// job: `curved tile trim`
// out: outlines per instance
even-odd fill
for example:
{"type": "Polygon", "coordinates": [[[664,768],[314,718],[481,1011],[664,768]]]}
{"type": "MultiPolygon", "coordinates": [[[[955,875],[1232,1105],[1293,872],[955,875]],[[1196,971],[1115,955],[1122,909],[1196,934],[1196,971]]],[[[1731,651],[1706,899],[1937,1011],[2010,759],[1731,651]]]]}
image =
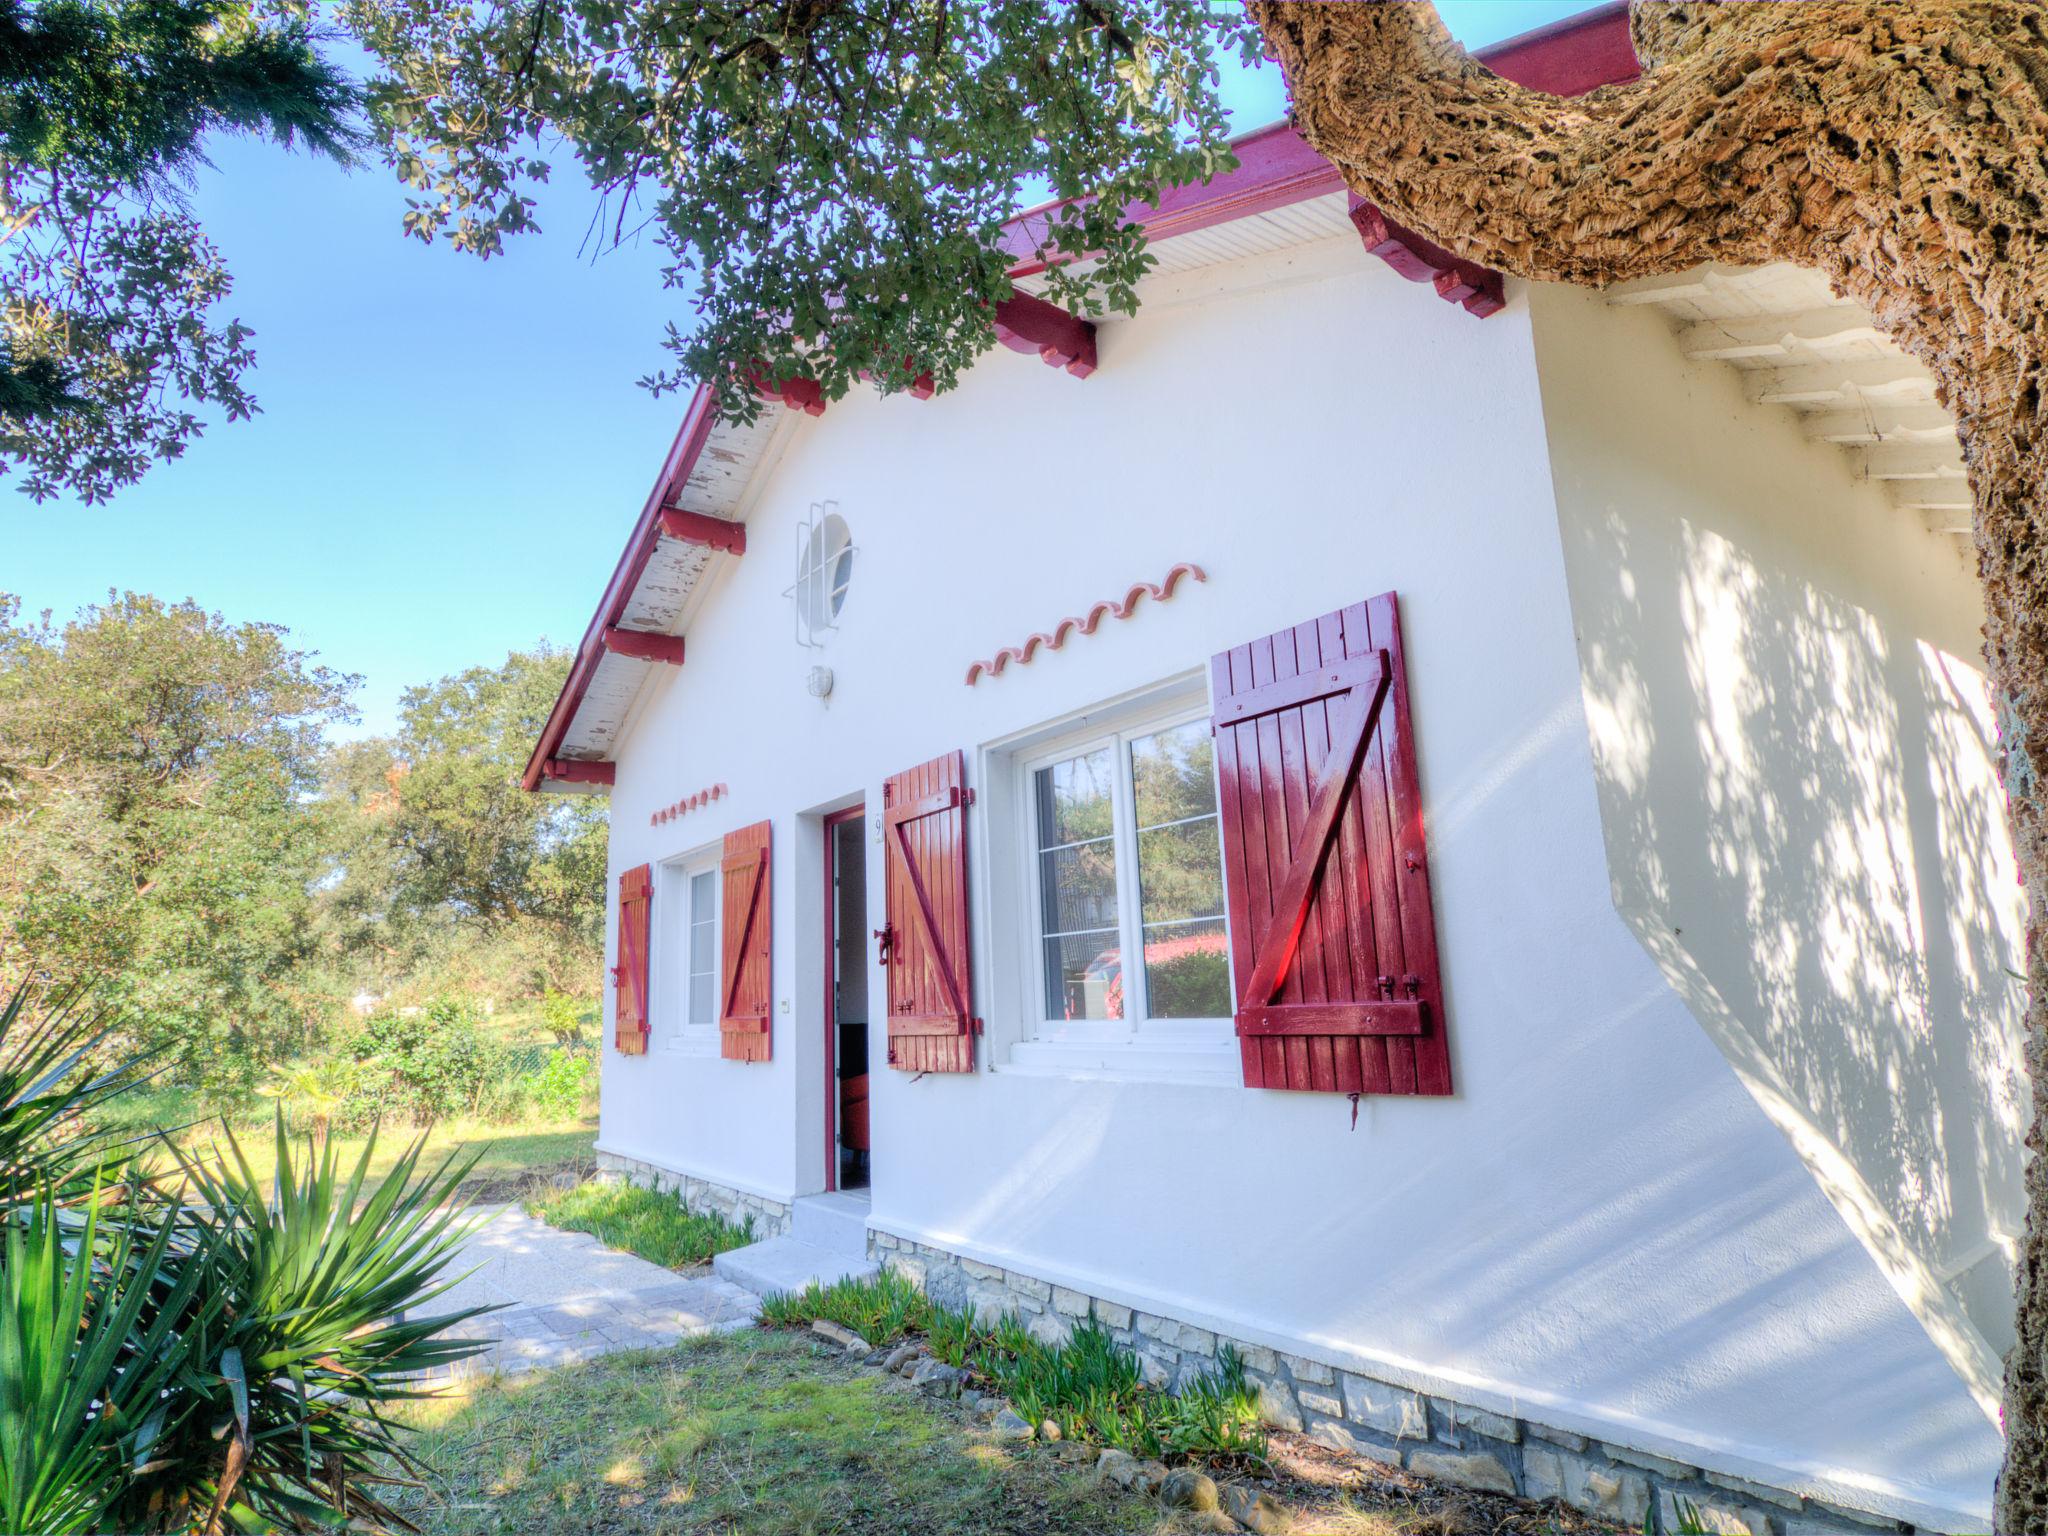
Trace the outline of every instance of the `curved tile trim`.
{"type": "Polygon", "coordinates": [[[1027,665],[1041,646],[1049,650],[1060,650],[1072,632],[1091,636],[1105,617],[1123,620],[1131,617],[1140,597],[1149,597],[1156,603],[1170,599],[1183,578],[1206,583],[1206,575],[1200,566],[1190,563],[1176,564],[1159,583],[1140,583],[1132,586],[1120,602],[1108,599],[1095,603],[1084,616],[1064,618],[1049,631],[1032,634],[1021,646],[1005,647],[989,659],[974,661],[965,672],[965,685],[974,686],[982,677],[999,675],[1011,661],[1027,665]]]}

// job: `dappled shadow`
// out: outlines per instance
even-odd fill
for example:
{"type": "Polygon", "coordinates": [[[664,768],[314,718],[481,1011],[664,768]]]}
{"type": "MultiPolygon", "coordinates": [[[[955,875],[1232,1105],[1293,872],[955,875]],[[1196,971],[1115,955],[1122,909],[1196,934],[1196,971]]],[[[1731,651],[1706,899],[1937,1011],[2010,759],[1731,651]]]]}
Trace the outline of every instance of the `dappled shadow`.
{"type": "Polygon", "coordinates": [[[1907,1244],[1955,1294],[1994,1351],[2011,1341],[2010,1237],[2020,1229],[2024,1084],[2020,1054],[2020,901],[1998,779],[1994,725],[1980,672],[1943,647],[1961,648],[1951,550],[1852,483],[1827,446],[1780,442],[1784,425],[1759,408],[1734,424],[1757,441],[1701,473],[1655,463],[1626,429],[1579,448],[1602,458],[1559,496],[1602,815],[1617,908],[1714,1035],[1715,1021],[1744,1031],[1759,1053],[1753,1071],[1721,1040],[1754,1092],[1783,1094],[1855,1174],[1907,1244]],[[1780,454],[1804,474],[1805,492],[1783,482],[1780,454]],[[1811,494],[1832,472],[1840,482],[1832,497],[1811,494]]]}

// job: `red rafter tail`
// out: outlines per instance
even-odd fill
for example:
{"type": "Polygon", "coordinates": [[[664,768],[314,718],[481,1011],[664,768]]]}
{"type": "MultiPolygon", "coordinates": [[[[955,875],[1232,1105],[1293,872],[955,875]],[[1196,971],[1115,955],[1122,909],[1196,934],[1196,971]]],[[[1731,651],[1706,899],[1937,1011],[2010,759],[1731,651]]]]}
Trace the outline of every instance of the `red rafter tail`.
{"type": "Polygon", "coordinates": [[[1476,317],[1485,318],[1505,306],[1502,274],[1458,256],[1391,219],[1376,205],[1353,196],[1349,216],[1368,253],[1380,258],[1408,281],[1431,283],[1441,299],[1459,304],[1476,317]]]}

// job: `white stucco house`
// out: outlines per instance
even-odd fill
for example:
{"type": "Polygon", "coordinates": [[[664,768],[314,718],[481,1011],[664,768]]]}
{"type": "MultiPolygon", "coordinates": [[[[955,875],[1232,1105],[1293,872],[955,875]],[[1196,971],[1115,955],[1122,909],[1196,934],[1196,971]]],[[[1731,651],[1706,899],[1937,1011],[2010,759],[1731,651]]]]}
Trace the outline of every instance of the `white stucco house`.
{"type": "MultiPolygon", "coordinates": [[[[728,1258],[753,1280],[887,1262],[949,1299],[1119,1328],[1163,1383],[1236,1340],[1279,1422],[1360,1452],[1669,1529],[1681,1498],[1730,1531],[1984,1530],[2001,1447],[1996,1402],[2022,1204],[2021,897],[2008,844],[1957,444],[1927,376],[1807,272],[1706,270],[1601,293],[1502,282],[1389,225],[1283,125],[1245,138],[1238,172],[1144,210],[1158,260],[1136,317],[1083,326],[1024,295],[999,311],[999,347],[946,396],[815,400],[796,388],[752,426],[721,422],[699,395],[632,528],[527,774],[529,788],[611,794],[613,911],[600,1151],[611,1166],[752,1219],[767,1246],[728,1258]]],[[[1632,73],[1624,21],[1608,10],[1489,51],[1502,74],[1564,92],[1632,73]]]]}

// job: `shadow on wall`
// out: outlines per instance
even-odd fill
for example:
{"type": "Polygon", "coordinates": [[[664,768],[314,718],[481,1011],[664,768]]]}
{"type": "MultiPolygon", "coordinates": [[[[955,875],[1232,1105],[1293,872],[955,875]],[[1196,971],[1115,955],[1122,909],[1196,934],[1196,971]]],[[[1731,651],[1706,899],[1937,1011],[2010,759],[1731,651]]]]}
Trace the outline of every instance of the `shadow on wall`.
{"type": "Polygon", "coordinates": [[[1588,715],[1616,906],[1712,1034],[1732,1024],[1747,1040],[1720,1041],[1755,1093],[1783,1093],[1827,1147],[1800,1149],[1826,1185],[1816,1154],[1836,1153],[1915,1252],[1960,1301],[1988,1345],[2000,1353],[2012,1342],[2011,1235],[2020,1231],[2025,1090],[2021,1061],[2020,894],[2003,817],[1993,718],[1975,669],[1769,557],[1685,519],[1609,514],[1565,521],[1588,715]]]}

